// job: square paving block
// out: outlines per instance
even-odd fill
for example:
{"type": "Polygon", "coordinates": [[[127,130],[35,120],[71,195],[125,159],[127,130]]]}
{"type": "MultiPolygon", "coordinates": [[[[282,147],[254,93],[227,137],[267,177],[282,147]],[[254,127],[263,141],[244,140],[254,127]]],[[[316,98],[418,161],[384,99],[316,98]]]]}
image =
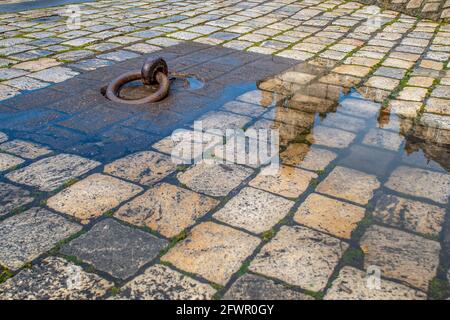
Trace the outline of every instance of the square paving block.
{"type": "Polygon", "coordinates": [[[281,284],[279,284],[272,280],[267,279],[263,277],[252,274],[245,274],[236,281],[225,294],[223,297],[224,300],[313,300],[313,298],[302,293],[288,288],[281,284]]]}
{"type": "Polygon", "coordinates": [[[313,179],[317,178],[317,174],[290,166],[282,165],[279,168],[268,171],[266,171],[264,167],[261,172],[252,180],[249,183],[250,186],[261,189],[290,198],[296,198],[306,190],[313,179]]]}
{"type": "Polygon", "coordinates": [[[194,224],[197,219],[201,217],[217,205],[219,201],[176,186],[165,183],[161,183],[152,188],[142,195],[125,204],[115,213],[115,217],[132,224],[140,226],[146,226],[156,231],[169,238],[175,236],[188,227],[194,224]]]}
{"type": "Polygon", "coordinates": [[[225,285],[233,274],[238,271],[245,259],[252,254],[260,242],[258,238],[232,228],[210,222],[205,222],[193,228],[189,236],[183,241],[179,243],[174,247],[165,255],[161,259],[174,265],[178,268],[188,272],[195,273],[210,281],[223,285],[225,285]]]}
{"type": "Polygon", "coordinates": [[[307,112],[290,108],[287,108],[283,106],[276,106],[268,112],[263,115],[263,118],[270,120],[276,121],[299,128],[310,128],[314,123],[314,114],[307,112]]]}
{"type": "Polygon", "coordinates": [[[213,111],[207,113],[196,121],[198,126],[200,123],[203,131],[210,130],[221,130],[224,135],[227,129],[234,130],[243,128],[246,124],[252,120],[250,117],[235,114],[227,112],[219,111],[213,111]]]}
{"type": "Polygon", "coordinates": [[[328,113],[322,121],[323,125],[336,128],[341,129],[348,131],[355,132],[361,131],[366,125],[364,120],[359,118],[353,117],[340,113],[328,113]]]}
{"type": "Polygon", "coordinates": [[[294,216],[294,220],[302,225],[326,232],[337,237],[350,239],[353,230],[355,229],[358,223],[364,216],[365,209],[361,207],[346,203],[317,194],[311,194],[301,205],[294,216]]]}
{"type": "Polygon", "coordinates": [[[214,214],[214,218],[234,226],[248,230],[254,233],[260,233],[268,230],[272,227],[288,214],[290,209],[294,204],[294,202],[277,196],[267,192],[248,187],[240,191],[240,193],[232,198],[224,207],[214,214]]]}
{"type": "Polygon", "coordinates": [[[422,198],[426,198],[442,204],[446,204],[450,195],[450,175],[445,173],[440,173],[417,168],[405,166],[401,166],[396,168],[389,178],[385,186],[388,188],[398,192],[422,198]]]}
{"type": "Polygon", "coordinates": [[[221,107],[227,111],[247,116],[252,117],[256,117],[267,111],[267,108],[260,106],[240,101],[236,100],[237,101],[232,101],[228,102],[221,107]]]}
{"type": "Polygon", "coordinates": [[[283,96],[272,92],[260,90],[254,90],[245,93],[241,95],[236,98],[237,100],[257,105],[264,107],[268,107],[276,105],[278,102],[284,98],[283,96]]]}
{"type": "Polygon", "coordinates": [[[217,144],[223,144],[223,137],[220,135],[214,135],[199,131],[180,129],[176,129],[171,135],[164,138],[153,145],[153,148],[161,152],[171,155],[171,159],[176,163],[189,164],[202,159],[203,154],[207,154],[208,151],[213,149],[217,144]]]}
{"type": "Polygon", "coordinates": [[[52,248],[58,242],[68,237],[81,230],[81,226],[45,209],[39,208],[32,208],[22,213],[11,217],[5,220],[0,223],[0,233],[2,236],[0,239],[0,264],[9,268],[15,270],[21,267],[26,263],[31,261],[52,248]]]}
{"type": "Polygon", "coordinates": [[[4,171],[9,170],[23,163],[24,161],[23,159],[4,153],[0,153],[0,172],[4,171]]]}
{"type": "Polygon", "coordinates": [[[364,173],[360,171],[338,166],[320,183],[316,190],[316,191],[344,199],[349,200],[362,205],[366,205],[373,196],[373,191],[381,186],[378,180],[375,176],[364,173]]]}
{"type": "Polygon", "coordinates": [[[250,129],[245,132],[237,132],[233,135],[227,136],[226,143],[218,145],[214,148],[212,154],[217,161],[222,161],[225,163],[245,165],[253,168],[257,168],[261,166],[270,164],[274,165],[278,165],[278,143],[277,136],[271,132],[255,131],[250,129]]]}
{"type": "Polygon", "coordinates": [[[426,292],[428,291],[429,282],[435,277],[439,263],[439,255],[441,247],[438,242],[426,239],[422,237],[394,229],[373,225],[367,229],[361,240],[361,246],[365,252],[364,261],[365,268],[374,265],[380,267],[382,276],[389,278],[394,278],[407,283],[426,292]]]}
{"type": "Polygon", "coordinates": [[[0,151],[11,153],[26,159],[35,159],[42,156],[46,155],[52,152],[52,151],[45,147],[37,144],[24,141],[20,140],[11,140],[0,145],[0,151]]]}
{"type": "Polygon", "coordinates": [[[368,280],[366,272],[347,266],[340,271],[338,277],[333,282],[331,287],[327,292],[324,298],[326,300],[427,300],[426,294],[422,292],[394,282],[383,279],[380,282],[380,288],[369,289],[367,285],[368,280]]]}
{"type": "Polygon", "coordinates": [[[376,148],[371,147],[362,145],[354,144],[349,148],[347,152],[347,156],[342,159],[337,161],[338,165],[364,172],[368,174],[372,174],[378,177],[385,177],[390,171],[390,165],[396,156],[396,153],[388,150],[376,148]]]}
{"type": "Polygon", "coordinates": [[[9,173],[5,176],[10,180],[22,184],[38,188],[42,191],[51,191],[63,185],[67,181],[82,175],[97,167],[101,163],[80,157],[76,155],[66,154],[60,154],[55,156],[54,156],[37,161],[28,166],[9,173]]]}
{"type": "Polygon", "coordinates": [[[146,232],[123,225],[113,219],[106,219],[96,224],[87,233],[82,235],[62,248],[61,253],[71,256],[74,256],[83,261],[93,265],[97,269],[108,273],[117,278],[124,279],[131,277],[145,264],[153,260],[168,243],[166,240],[160,239],[146,232]]]}
{"type": "Polygon", "coordinates": [[[381,107],[381,105],[375,102],[370,101],[365,99],[361,99],[362,97],[359,97],[360,99],[352,98],[346,98],[340,102],[340,106],[337,111],[340,112],[362,118],[368,119],[372,118],[376,118],[381,107]]]}
{"type": "Polygon", "coordinates": [[[176,164],[172,162],[171,157],[152,151],[143,151],[130,155],[106,165],[105,164],[104,172],[124,179],[145,185],[150,185],[159,181],[176,170],[176,164]]]}
{"type": "Polygon", "coordinates": [[[123,286],[119,295],[115,296],[114,299],[121,300],[211,300],[216,290],[207,284],[200,282],[178,272],[173,270],[166,266],[158,264],[147,269],[143,274],[138,276],[123,286]]]}
{"type": "Polygon", "coordinates": [[[142,191],[142,188],[133,184],[108,176],[100,174],[93,174],[48,199],[47,205],[54,210],[70,215],[82,220],[83,224],[87,222],[91,219],[99,216],[116,207],[124,201],[129,199],[142,191]]]}
{"type": "Polygon", "coordinates": [[[16,209],[33,201],[35,199],[31,195],[29,191],[23,189],[13,185],[0,182],[0,216],[5,215],[11,212],[16,209]]]}
{"type": "Polygon", "coordinates": [[[52,67],[48,69],[43,70],[27,75],[30,77],[35,78],[42,81],[58,83],[74,77],[79,74],[78,72],[74,71],[69,68],[56,66],[57,67],[52,67]]]}
{"type": "Polygon", "coordinates": [[[403,140],[402,136],[398,133],[395,133],[390,131],[379,129],[370,129],[368,133],[365,136],[363,140],[363,144],[377,147],[386,149],[394,151],[398,150],[403,140]]]}
{"type": "Polygon", "coordinates": [[[214,196],[225,196],[240,184],[253,173],[252,169],[243,166],[232,164],[224,164],[216,162],[211,163],[203,161],[197,164],[185,172],[179,173],[177,177],[179,181],[187,186],[192,190],[214,196]]]}
{"type": "Polygon", "coordinates": [[[290,165],[297,167],[316,171],[323,170],[327,167],[329,163],[333,161],[337,156],[337,154],[331,151],[324,149],[319,148],[305,144],[301,143],[293,143],[288,145],[286,149],[280,155],[281,161],[283,164],[290,165]]]}
{"type": "Polygon", "coordinates": [[[296,285],[308,290],[315,291],[320,291],[324,289],[338,262],[348,245],[338,239],[304,227],[296,226],[283,226],[274,238],[267,244],[262,249],[250,265],[250,270],[268,276],[279,279],[293,285],[296,285]]]}
{"type": "Polygon", "coordinates": [[[308,134],[307,139],[311,144],[327,146],[333,148],[345,148],[349,146],[349,145],[354,139],[356,137],[354,133],[349,132],[338,129],[322,126],[314,127],[311,134],[308,134]]]}
{"type": "Polygon", "coordinates": [[[378,220],[385,224],[415,232],[433,236],[439,236],[444,222],[445,214],[445,209],[418,201],[408,199],[392,195],[383,194],[377,202],[373,215],[378,220]]]}
{"type": "Polygon", "coordinates": [[[37,265],[30,269],[25,269],[15,276],[0,286],[0,300],[87,300],[98,299],[105,295],[108,290],[112,288],[114,284],[102,278],[95,274],[85,272],[81,267],[68,262],[62,258],[54,257],[48,257],[37,265]]]}

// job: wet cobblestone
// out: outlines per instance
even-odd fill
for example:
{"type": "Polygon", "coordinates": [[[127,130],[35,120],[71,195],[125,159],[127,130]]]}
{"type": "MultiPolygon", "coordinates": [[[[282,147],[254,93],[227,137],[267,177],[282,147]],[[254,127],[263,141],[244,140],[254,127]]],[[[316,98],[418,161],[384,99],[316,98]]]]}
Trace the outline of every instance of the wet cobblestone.
{"type": "Polygon", "coordinates": [[[448,281],[448,229],[450,117],[449,26],[442,21],[450,17],[449,1],[365,0],[356,2],[311,0],[299,1],[101,1],[80,4],[82,23],[79,29],[69,30],[57,7],[0,15],[0,251],[0,267],[13,270],[12,278],[0,284],[0,299],[310,299],[322,296],[326,299],[433,299],[430,281],[448,281]],[[165,57],[171,71],[199,75],[205,86],[197,90],[177,89],[149,108],[112,103],[100,94],[100,88],[125,71],[140,68],[144,57],[165,57]],[[262,163],[248,164],[249,151],[238,164],[222,161],[227,147],[233,143],[205,134],[206,141],[198,141],[192,130],[196,120],[203,120],[203,129],[279,129],[282,171],[275,175],[263,175],[262,163]],[[187,138],[200,148],[171,158],[175,144],[170,134],[181,127],[178,138],[187,138]],[[369,290],[366,279],[373,265],[380,269],[381,289],[369,290]],[[186,160],[200,157],[202,150],[215,147],[215,161],[195,163],[186,160]],[[362,255],[360,265],[346,265],[356,249],[362,255]],[[75,276],[80,280],[76,287],[68,286],[75,276]],[[82,259],[81,267],[68,261],[82,259]],[[55,20],[34,20],[53,15],[55,20]]]}

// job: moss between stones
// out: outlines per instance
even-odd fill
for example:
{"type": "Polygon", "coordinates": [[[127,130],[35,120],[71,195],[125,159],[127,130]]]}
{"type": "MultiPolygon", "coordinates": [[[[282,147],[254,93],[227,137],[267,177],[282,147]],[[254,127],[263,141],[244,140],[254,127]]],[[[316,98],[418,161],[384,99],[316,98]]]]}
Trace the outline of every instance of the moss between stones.
{"type": "Polygon", "coordinates": [[[450,294],[450,290],[448,282],[445,280],[434,278],[434,279],[430,281],[429,285],[428,294],[429,298],[435,300],[443,300],[447,299],[450,294]]]}
{"type": "Polygon", "coordinates": [[[0,266],[0,284],[4,283],[6,281],[13,276],[13,273],[8,269],[0,266]]]}

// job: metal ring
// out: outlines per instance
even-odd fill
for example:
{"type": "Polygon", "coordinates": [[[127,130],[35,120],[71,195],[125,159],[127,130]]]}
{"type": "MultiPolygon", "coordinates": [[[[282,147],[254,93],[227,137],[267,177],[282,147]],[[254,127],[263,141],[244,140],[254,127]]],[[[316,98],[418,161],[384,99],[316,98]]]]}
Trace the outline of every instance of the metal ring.
{"type": "Polygon", "coordinates": [[[157,91],[146,97],[139,99],[135,99],[131,100],[125,99],[119,97],[120,88],[127,83],[137,80],[142,79],[142,75],[141,70],[136,70],[134,71],[128,72],[118,77],[111,82],[108,86],[106,90],[106,97],[112,101],[120,103],[131,104],[143,104],[148,103],[157,102],[161,100],[166,97],[169,91],[170,82],[166,74],[161,72],[157,72],[155,78],[159,86],[157,91]]]}
{"type": "Polygon", "coordinates": [[[141,72],[143,83],[147,85],[152,85],[157,83],[156,76],[157,73],[160,72],[165,73],[163,74],[168,75],[168,68],[167,64],[164,59],[160,58],[153,60],[151,58],[147,58],[144,63],[141,69],[141,72]]]}

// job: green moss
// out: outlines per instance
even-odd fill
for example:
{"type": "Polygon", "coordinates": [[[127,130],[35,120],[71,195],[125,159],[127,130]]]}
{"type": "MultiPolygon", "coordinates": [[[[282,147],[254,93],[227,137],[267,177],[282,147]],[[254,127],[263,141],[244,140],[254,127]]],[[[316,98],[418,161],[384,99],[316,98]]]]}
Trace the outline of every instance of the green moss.
{"type": "Polygon", "coordinates": [[[75,256],[69,255],[65,255],[64,258],[68,261],[73,263],[77,265],[79,265],[83,263],[83,261],[75,256]]]}
{"type": "Polygon", "coordinates": [[[110,210],[106,211],[103,215],[108,217],[112,217],[114,213],[114,211],[113,210],[110,210]]]}
{"type": "Polygon", "coordinates": [[[250,262],[249,261],[245,261],[241,266],[239,270],[237,271],[236,275],[239,277],[245,274],[247,271],[250,265],[250,262]]]}
{"type": "Polygon", "coordinates": [[[364,252],[359,248],[349,248],[344,254],[342,258],[342,262],[343,264],[355,267],[359,267],[363,266],[364,262],[364,252]]]}
{"type": "Polygon", "coordinates": [[[184,165],[177,165],[176,168],[177,171],[181,171],[182,172],[186,171],[189,167],[190,166],[184,165]]]}
{"type": "Polygon", "coordinates": [[[314,188],[319,184],[319,183],[318,179],[314,178],[312,178],[309,185],[314,188]]]}
{"type": "Polygon", "coordinates": [[[0,267],[0,284],[4,282],[13,276],[13,274],[10,270],[6,268],[0,267]]]}
{"type": "Polygon", "coordinates": [[[111,292],[112,296],[115,296],[119,294],[120,292],[120,288],[114,286],[114,287],[111,288],[111,292]]]}
{"type": "Polygon", "coordinates": [[[274,237],[276,233],[275,230],[271,229],[272,230],[268,230],[261,233],[261,238],[262,236],[263,241],[268,241],[274,237]]]}
{"type": "Polygon", "coordinates": [[[450,294],[450,289],[448,284],[446,280],[438,279],[439,278],[434,278],[434,279],[430,281],[429,286],[428,294],[431,299],[438,300],[443,300],[447,299],[450,294]]]}
{"type": "Polygon", "coordinates": [[[307,290],[305,290],[305,293],[310,296],[317,300],[323,300],[324,294],[323,292],[318,292],[307,290]]]}
{"type": "Polygon", "coordinates": [[[357,227],[352,233],[352,239],[354,239],[356,240],[361,238],[367,228],[373,223],[373,219],[372,216],[368,215],[366,215],[359,223],[357,227]]]}
{"type": "Polygon", "coordinates": [[[224,288],[225,287],[219,284],[213,283],[211,283],[211,287],[212,287],[216,290],[220,290],[224,288]]]}
{"type": "Polygon", "coordinates": [[[71,186],[77,182],[78,182],[78,179],[74,178],[73,178],[71,179],[70,179],[64,182],[63,187],[63,188],[67,188],[71,186]]]}
{"type": "Polygon", "coordinates": [[[165,248],[160,251],[159,255],[160,257],[164,255],[173,247],[179,242],[187,238],[189,234],[186,230],[184,230],[172,238],[171,239],[169,245],[165,248]]]}
{"type": "Polygon", "coordinates": [[[61,248],[66,244],[77,238],[82,234],[84,233],[84,231],[80,231],[67,238],[58,242],[49,252],[50,255],[54,255],[58,253],[61,248]]]}

